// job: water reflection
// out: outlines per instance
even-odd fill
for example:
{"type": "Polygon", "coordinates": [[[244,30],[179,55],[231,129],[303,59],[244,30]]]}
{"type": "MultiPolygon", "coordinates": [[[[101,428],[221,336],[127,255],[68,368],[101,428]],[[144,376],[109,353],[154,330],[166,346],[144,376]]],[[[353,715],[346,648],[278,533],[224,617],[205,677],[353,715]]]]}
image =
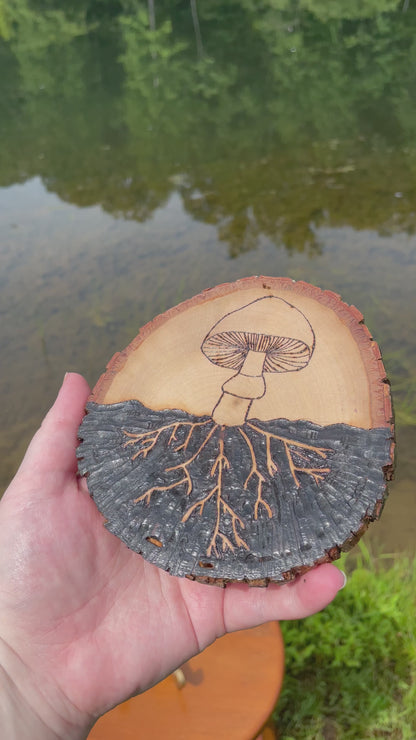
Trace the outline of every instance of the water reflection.
{"type": "MultiPolygon", "coordinates": [[[[36,1],[18,0],[0,15],[0,136],[3,143],[0,164],[0,256],[3,267],[0,282],[2,369],[0,384],[3,411],[1,480],[5,485],[66,368],[79,369],[93,383],[114,351],[122,348],[153,315],[209,286],[250,274],[290,275],[336,291],[360,307],[382,348],[395,391],[397,417],[403,430],[416,423],[416,344],[411,327],[415,319],[414,287],[416,283],[415,200],[416,169],[414,80],[416,10],[389,0],[362,3],[280,2],[278,11],[273,2],[199,3],[197,21],[189,4],[156,1],[153,30],[144,1],[131,13],[124,3],[49,3],[49,13],[39,13],[36,1]]],[[[406,503],[415,481],[409,461],[414,446],[401,443],[406,455],[406,503]]]]}
{"type": "Polygon", "coordinates": [[[150,30],[146,4],[130,14],[103,2],[112,19],[92,17],[92,9],[72,2],[41,17],[27,0],[21,0],[6,16],[3,34],[9,42],[1,50],[2,69],[7,71],[0,84],[2,140],[7,142],[0,174],[0,184],[6,185],[38,175],[60,198],[83,207],[98,204],[112,214],[144,221],[177,189],[192,216],[217,226],[218,237],[226,243],[232,257],[257,246],[260,233],[291,250],[320,254],[312,225],[321,223],[413,233],[415,226],[413,201],[416,166],[414,103],[409,93],[413,83],[414,31],[416,12],[396,13],[397,2],[386,0],[378,13],[370,1],[355,9],[343,4],[334,11],[316,0],[303,0],[295,10],[291,2],[281,2],[279,12],[269,3],[200,7],[197,25],[189,9],[170,3],[157,2],[154,30],[150,30]]]}

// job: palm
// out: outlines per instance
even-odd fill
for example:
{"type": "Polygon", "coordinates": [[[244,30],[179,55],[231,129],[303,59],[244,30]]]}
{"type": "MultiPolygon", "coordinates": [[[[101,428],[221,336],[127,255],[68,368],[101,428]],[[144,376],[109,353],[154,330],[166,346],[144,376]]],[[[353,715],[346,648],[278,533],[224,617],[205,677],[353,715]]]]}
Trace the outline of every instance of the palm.
{"type": "MultiPolygon", "coordinates": [[[[131,552],[103,527],[103,521],[95,506],[72,473],[63,477],[61,490],[48,492],[32,476],[25,495],[20,492],[18,500],[10,495],[5,497],[0,513],[5,517],[13,516],[18,537],[3,536],[0,546],[0,561],[7,570],[8,586],[0,596],[1,613],[10,613],[13,632],[11,640],[27,664],[37,661],[39,673],[54,673],[59,686],[76,706],[88,713],[100,712],[134,692],[151,685],[199,649],[181,590],[183,583],[158,570],[131,552]],[[42,492],[34,502],[33,490],[42,492]],[[27,554],[27,560],[21,562],[21,552],[27,554]],[[25,606],[30,603],[30,620],[25,606]],[[16,580],[17,566],[21,572],[16,580]]],[[[221,623],[216,624],[222,594],[219,590],[200,587],[195,587],[204,599],[206,609],[211,609],[213,618],[201,636],[202,643],[209,644],[221,630],[221,623]]]]}
{"type": "Polygon", "coordinates": [[[223,590],[171,577],[128,550],[119,540],[105,530],[102,518],[83,485],[75,475],[75,437],[88,389],[82,377],[73,375],[67,380],[66,387],[31,446],[18,474],[1,503],[0,526],[4,534],[0,543],[0,611],[3,617],[3,638],[35,674],[38,680],[50,683],[52,691],[59,691],[84,714],[95,716],[135,692],[147,688],[226,631],[247,627],[268,619],[299,617],[322,608],[335,594],[340,584],[340,574],[331,566],[322,566],[309,574],[304,583],[266,589],[250,589],[237,585],[223,590]]]}

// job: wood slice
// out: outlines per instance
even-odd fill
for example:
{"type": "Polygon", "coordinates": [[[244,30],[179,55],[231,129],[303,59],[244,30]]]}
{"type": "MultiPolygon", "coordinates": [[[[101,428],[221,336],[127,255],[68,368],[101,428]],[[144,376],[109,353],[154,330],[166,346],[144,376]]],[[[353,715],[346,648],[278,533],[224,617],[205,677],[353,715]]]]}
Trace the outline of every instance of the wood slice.
{"type": "Polygon", "coordinates": [[[337,294],[285,278],[253,277],[210,289],[149,322],[125,350],[114,356],[92,392],[79,433],[79,472],[88,476],[88,487],[110,530],[130,548],[169,573],[223,586],[227,581],[244,581],[254,585],[285,582],[316,564],[337,558],[342,550],[349,549],[381,512],[393,466],[394,440],[390,390],[378,348],[357,309],[342,302],[337,294]]]}

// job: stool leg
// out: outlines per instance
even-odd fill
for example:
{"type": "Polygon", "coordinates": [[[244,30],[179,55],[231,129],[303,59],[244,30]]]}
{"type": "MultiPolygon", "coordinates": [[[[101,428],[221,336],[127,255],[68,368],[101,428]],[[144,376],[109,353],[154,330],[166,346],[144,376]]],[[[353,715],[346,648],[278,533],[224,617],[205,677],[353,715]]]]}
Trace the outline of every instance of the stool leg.
{"type": "Polygon", "coordinates": [[[271,716],[266,724],[263,728],[261,733],[254,740],[277,740],[278,736],[275,724],[271,716]]]}

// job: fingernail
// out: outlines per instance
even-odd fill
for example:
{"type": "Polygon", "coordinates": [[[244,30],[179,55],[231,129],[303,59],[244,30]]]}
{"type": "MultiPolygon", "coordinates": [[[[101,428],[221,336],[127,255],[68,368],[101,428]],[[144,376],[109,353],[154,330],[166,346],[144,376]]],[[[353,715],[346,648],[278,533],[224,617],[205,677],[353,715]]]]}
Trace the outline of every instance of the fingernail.
{"type": "Polygon", "coordinates": [[[69,374],[68,372],[65,372],[59,391],[63,388],[66,382],[67,378],[69,374]]]}
{"type": "Polygon", "coordinates": [[[343,576],[343,582],[339,589],[340,590],[342,590],[345,586],[347,582],[347,576],[345,572],[341,570],[340,571],[340,572],[343,576]]]}

